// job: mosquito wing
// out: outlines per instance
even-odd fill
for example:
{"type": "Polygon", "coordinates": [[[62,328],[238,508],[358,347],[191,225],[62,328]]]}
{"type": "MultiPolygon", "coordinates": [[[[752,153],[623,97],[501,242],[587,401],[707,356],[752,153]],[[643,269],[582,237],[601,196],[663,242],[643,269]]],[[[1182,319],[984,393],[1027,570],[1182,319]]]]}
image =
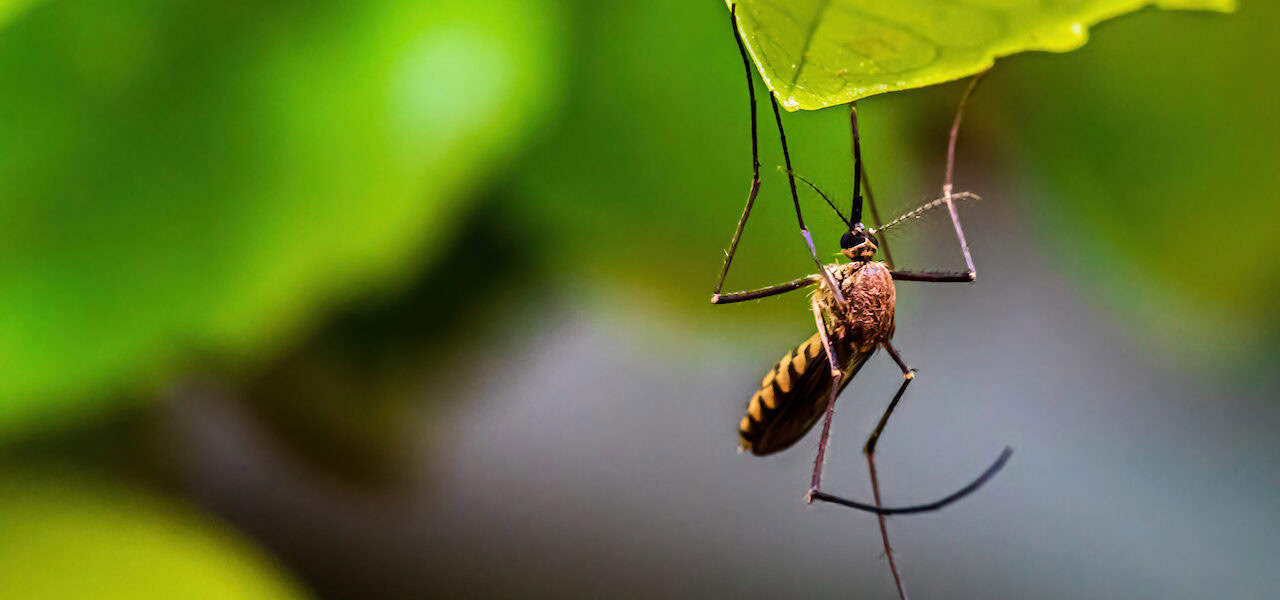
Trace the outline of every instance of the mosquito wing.
{"type": "MultiPolygon", "coordinates": [[[[815,424],[827,408],[832,377],[820,336],[816,333],[787,354],[763,378],[761,385],[748,404],[747,411],[740,424],[740,444],[756,455],[768,455],[790,447],[805,435],[815,424]]],[[[843,339],[831,339],[844,374],[840,390],[845,387],[874,351],[856,352],[843,339]]]]}

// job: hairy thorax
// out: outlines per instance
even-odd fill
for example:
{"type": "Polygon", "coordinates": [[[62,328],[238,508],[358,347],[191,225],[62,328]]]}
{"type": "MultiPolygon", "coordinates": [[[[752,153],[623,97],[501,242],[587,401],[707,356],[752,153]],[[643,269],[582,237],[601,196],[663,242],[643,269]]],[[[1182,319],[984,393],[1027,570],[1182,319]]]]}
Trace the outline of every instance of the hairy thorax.
{"type": "Polygon", "coordinates": [[[828,328],[834,337],[843,339],[859,351],[868,351],[893,336],[896,295],[895,287],[889,270],[883,262],[853,262],[842,264],[828,265],[828,269],[847,301],[846,307],[841,309],[826,282],[822,281],[814,293],[827,316],[828,328]]]}

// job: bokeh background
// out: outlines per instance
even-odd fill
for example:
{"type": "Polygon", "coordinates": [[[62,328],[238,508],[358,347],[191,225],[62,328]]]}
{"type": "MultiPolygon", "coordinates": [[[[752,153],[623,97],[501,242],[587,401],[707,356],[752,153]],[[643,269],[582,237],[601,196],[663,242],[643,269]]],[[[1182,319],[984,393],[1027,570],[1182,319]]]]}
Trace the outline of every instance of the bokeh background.
{"type": "MultiPolygon", "coordinates": [[[[813,328],[803,295],[717,308],[706,302],[748,186],[750,156],[742,71],[721,2],[525,0],[199,2],[10,1],[0,3],[0,585],[11,598],[894,597],[873,516],[803,502],[815,440],[768,459],[736,454],[735,424],[761,373],[813,328]]],[[[1276,116],[1280,6],[1247,1],[1234,16],[1145,10],[1098,26],[1089,45],[1071,54],[1026,54],[1000,60],[973,100],[960,147],[957,182],[985,199],[962,210],[980,275],[976,285],[901,284],[897,344],[920,373],[879,447],[886,502],[931,500],[970,479],[1007,443],[1017,450],[1007,469],[980,493],[940,513],[889,521],[909,592],[924,598],[1268,598],[1280,588],[1278,392],[1280,121],[1276,116]]],[[[962,83],[861,101],[866,162],[885,210],[896,214],[938,194],[947,127],[962,83]]],[[[727,286],[741,289],[794,278],[812,266],[794,226],[771,128],[763,128],[764,187],[727,286]]],[[[828,476],[833,489],[866,499],[870,492],[859,446],[900,379],[890,360],[877,356],[841,400],[828,476]]],[[[840,199],[851,189],[847,113],[839,108],[786,116],[796,167],[840,199]]],[[[922,269],[962,265],[945,221],[927,220],[890,240],[899,264],[922,269]]],[[[812,194],[804,198],[819,249],[835,253],[838,225],[812,194]]]]}

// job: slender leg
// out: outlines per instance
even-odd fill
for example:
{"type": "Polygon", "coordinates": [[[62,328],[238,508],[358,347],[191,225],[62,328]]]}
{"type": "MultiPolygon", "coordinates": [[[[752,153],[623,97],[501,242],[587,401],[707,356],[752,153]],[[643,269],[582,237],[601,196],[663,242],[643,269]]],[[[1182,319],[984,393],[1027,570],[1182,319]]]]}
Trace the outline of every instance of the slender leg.
{"type": "Polygon", "coordinates": [[[892,225],[936,207],[940,201],[947,207],[968,271],[928,272],[892,271],[893,280],[935,282],[973,282],[976,278],[976,268],[959,219],[954,199],[974,196],[968,193],[953,194],[953,180],[955,156],[959,130],[963,117],[965,106],[985,72],[974,77],[962,96],[950,131],[943,191],[943,197],[911,211],[895,220],[892,225]]]}
{"type": "Polygon", "coordinates": [[[834,351],[828,336],[826,325],[821,308],[816,297],[811,300],[811,305],[819,335],[827,355],[831,369],[832,378],[838,381],[842,374],[838,359],[834,351]]]}
{"type": "MultiPolygon", "coordinates": [[[[753,160],[753,177],[747,202],[734,234],[713,294],[712,303],[719,303],[718,299],[723,298],[720,294],[738,244],[740,240],[760,186],[759,173],[756,103],[750,63],[741,35],[736,17],[736,4],[731,9],[731,25],[743,61],[747,79],[750,105],[753,160]]],[[[796,214],[801,233],[822,276],[834,293],[837,302],[843,306],[846,301],[818,256],[810,234],[804,224],[786,139],[776,99],[770,94],[772,108],[779,133],[796,214]]]]}
{"type": "MultiPolygon", "coordinates": [[[[885,514],[877,514],[883,545],[885,552],[900,600],[907,600],[907,595],[904,588],[903,583],[895,562],[887,531],[885,514]]],[[[870,476],[872,484],[873,495],[876,506],[881,506],[881,501],[875,464],[871,455],[867,455],[870,476]]]]}
{"type": "Polygon", "coordinates": [[[984,485],[1000,471],[1007,463],[1013,452],[1012,448],[1006,446],[993,463],[980,475],[968,484],[944,498],[929,503],[904,507],[881,507],[828,494],[817,489],[811,489],[808,496],[808,501],[818,500],[852,508],[865,512],[882,515],[915,514],[936,511],[946,507],[971,494],[984,485]]]}
{"type": "MultiPolygon", "coordinates": [[[[859,182],[866,193],[866,201],[870,208],[871,215],[874,220],[874,226],[878,227],[883,223],[877,207],[867,173],[867,169],[861,156],[860,143],[856,102],[850,104],[851,110],[851,126],[854,160],[854,204],[860,207],[861,203],[859,196],[859,182]]],[[[880,249],[884,252],[888,266],[892,270],[896,268],[888,245],[888,241],[882,237],[880,241],[880,249]]]]}
{"type": "MultiPolygon", "coordinates": [[[[829,391],[830,397],[826,408],[811,480],[811,486],[805,500],[810,504],[815,500],[827,500],[821,490],[821,482],[826,450],[830,437],[831,426],[834,414],[834,406],[840,387],[841,377],[833,377],[829,391]]],[[[863,504],[862,509],[874,509],[870,511],[884,510],[880,506],[873,507],[863,504]]],[[[860,507],[851,504],[848,506],[860,507]]]]}
{"type": "MultiPolygon", "coordinates": [[[[890,343],[886,341],[883,346],[902,371],[904,378],[903,382],[864,448],[864,454],[867,460],[873,495],[876,506],[881,506],[880,490],[876,465],[874,459],[874,449],[879,437],[883,430],[890,414],[900,400],[908,386],[914,378],[915,370],[909,367],[890,343]]],[[[885,551],[898,593],[901,600],[906,600],[907,596],[893,554],[888,535],[885,514],[877,515],[883,544],[885,551]]]]}
{"type": "MultiPolygon", "coordinates": [[[[967,102],[985,72],[973,78],[962,96],[950,132],[942,198],[929,202],[898,217],[888,223],[876,227],[874,231],[882,236],[884,231],[910,219],[915,218],[928,211],[943,205],[947,207],[967,268],[966,272],[922,272],[896,271],[887,241],[881,239],[881,248],[885,253],[895,280],[942,282],[970,282],[976,280],[976,269],[958,214],[954,200],[967,198],[976,199],[976,195],[966,192],[955,194],[953,182],[955,156],[959,130],[967,102]]],[[[880,220],[864,168],[862,175],[873,217],[879,224],[880,220]]],[[[851,118],[855,142],[855,162],[859,162],[856,108],[853,108],[851,118]]]]}
{"type": "Polygon", "coordinates": [[[962,229],[955,204],[952,200],[954,163],[958,135],[965,107],[969,98],[985,73],[981,73],[972,78],[968,87],[962,96],[952,127],[950,131],[943,193],[959,244],[962,250],[968,271],[971,275],[971,280],[976,278],[976,271],[964,233],[962,229]]]}
{"type": "Polygon", "coordinates": [[[801,234],[805,241],[813,259],[818,267],[820,273],[835,297],[838,304],[843,306],[847,303],[840,289],[835,283],[827,269],[818,256],[810,233],[804,223],[799,202],[794,173],[778,105],[775,97],[770,93],[770,99],[775,120],[778,130],[795,211],[801,234]]]}
{"type": "Polygon", "coordinates": [[[973,271],[961,272],[954,271],[946,272],[921,272],[899,271],[891,271],[891,275],[894,280],[905,281],[946,282],[973,282],[977,274],[973,271]]]}
{"type": "Polygon", "coordinates": [[[752,168],[753,174],[747,201],[733,236],[714,290],[712,303],[716,302],[715,298],[719,296],[732,261],[760,187],[756,103],[751,66],[742,40],[738,30],[735,5],[731,10],[731,23],[745,70],[750,104],[750,116],[752,147],[752,168]]]}
{"type": "Polygon", "coordinates": [[[908,386],[914,379],[916,370],[908,367],[891,343],[887,341],[882,345],[902,371],[904,378],[903,382],[882,416],[879,422],[864,446],[864,454],[870,456],[874,454],[875,448],[889,418],[899,402],[908,386]]]}
{"type": "Polygon", "coordinates": [[[825,454],[830,436],[831,425],[833,420],[835,403],[839,392],[842,388],[842,375],[835,352],[828,335],[825,322],[822,317],[819,307],[815,300],[812,304],[819,334],[832,367],[832,376],[829,389],[829,398],[826,408],[811,480],[811,486],[805,501],[812,503],[820,493],[822,472],[825,461],[825,454]]]}
{"type": "Polygon", "coordinates": [[[727,304],[777,295],[815,284],[820,280],[818,275],[812,275],[784,283],[755,290],[712,295],[711,303],[716,304],[727,304]]]}
{"type": "MultiPolygon", "coordinates": [[[[969,495],[981,487],[1002,469],[1012,455],[1012,449],[1007,446],[984,472],[968,484],[944,498],[925,504],[902,507],[885,507],[880,504],[879,487],[873,457],[875,447],[891,413],[900,401],[906,388],[914,378],[915,370],[908,367],[901,357],[890,344],[885,343],[884,347],[903,371],[904,380],[874,431],[864,446],[864,453],[868,459],[871,475],[875,504],[869,504],[821,492],[821,479],[826,447],[829,440],[831,424],[834,412],[835,397],[844,382],[841,378],[833,378],[831,396],[825,415],[810,489],[806,500],[811,503],[816,500],[840,505],[883,516],[897,514],[911,514],[935,511],[945,507],[969,495]]],[[[882,534],[895,578],[901,589],[900,580],[887,541],[887,533],[882,524],[882,534]]],[[[834,353],[831,347],[827,346],[828,353],[834,353]]]]}

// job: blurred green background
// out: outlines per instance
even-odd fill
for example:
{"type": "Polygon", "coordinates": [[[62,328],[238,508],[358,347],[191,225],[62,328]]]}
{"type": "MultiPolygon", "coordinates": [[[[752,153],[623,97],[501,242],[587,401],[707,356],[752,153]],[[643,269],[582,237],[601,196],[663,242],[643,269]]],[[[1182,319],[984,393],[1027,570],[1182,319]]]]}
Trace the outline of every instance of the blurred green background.
{"type": "MultiPolygon", "coordinates": [[[[545,0],[193,3],[0,1],[0,579],[8,597],[409,598],[427,597],[892,596],[872,517],[803,504],[813,440],[769,460],[734,455],[736,423],[760,373],[813,328],[803,297],[714,308],[706,302],[748,186],[750,153],[742,73],[722,2],[545,0]]],[[[1081,51],[1002,58],[973,100],[962,138],[956,183],[985,199],[963,211],[981,278],[972,286],[901,285],[897,343],[921,374],[880,447],[888,502],[929,499],[969,478],[1007,442],[1018,450],[1008,470],[978,496],[937,515],[890,522],[910,590],[924,597],[1265,597],[1278,586],[1277,450],[1280,267],[1275,190],[1280,189],[1280,120],[1275,117],[1280,6],[1246,1],[1235,16],[1145,10],[1098,26],[1081,51]]],[[[962,87],[955,83],[860,101],[865,154],[879,200],[894,214],[936,196],[948,125],[962,87]]],[[[794,278],[812,266],[794,225],[771,128],[762,127],[763,189],[727,287],[741,289],[794,278]]],[[[831,485],[863,498],[869,493],[857,448],[899,377],[880,357],[841,400],[831,485]]],[[[851,188],[846,112],[838,108],[785,116],[796,168],[838,198],[851,188]]],[[[961,264],[944,221],[930,220],[891,240],[899,264],[938,270],[961,264]]],[[[811,195],[803,198],[820,252],[835,251],[839,225],[811,195]]]]}

